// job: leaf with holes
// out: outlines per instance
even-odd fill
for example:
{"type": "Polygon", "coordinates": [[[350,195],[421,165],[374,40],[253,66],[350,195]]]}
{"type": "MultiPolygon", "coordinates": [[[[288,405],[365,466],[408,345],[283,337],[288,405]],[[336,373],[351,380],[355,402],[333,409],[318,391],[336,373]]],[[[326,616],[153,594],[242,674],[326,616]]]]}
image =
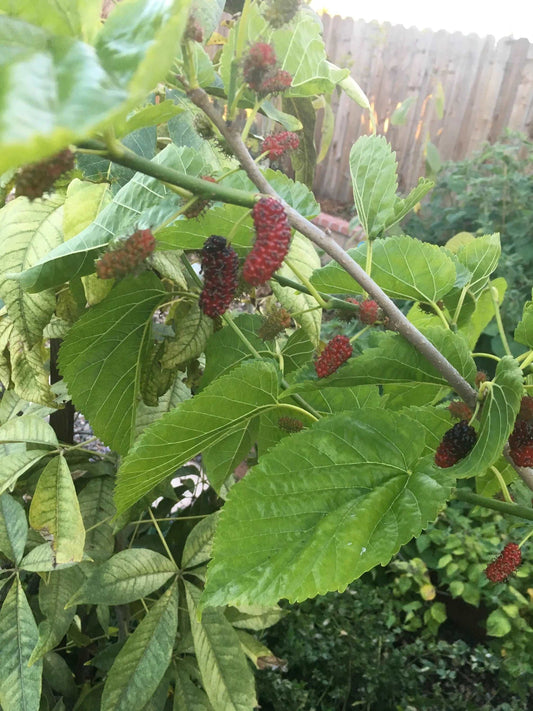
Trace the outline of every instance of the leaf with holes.
{"type": "Polygon", "coordinates": [[[334,590],[344,590],[349,583],[377,565],[385,565],[400,548],[433,521],[449,496],[455,479],[445,470],[435,471],[430,457],[419,459],[425,443],[419,436],[418,425],[393,412],[369,409],[360,412],[338,414],[319,421],[311,428],[286,439],[264,456],[237,487],[233,487],[219,518],[202,606],[274,604],[281,598],[298,601],[334,590]]]}
{"type": "Polygon", "coordinates": [[[195,397],[180,404],[171,412],[146,429],[123,462],[119,470],[115,497],[118,513],[125,511],[158,483],[171,476],[176,469],[207,447],[224,439],[239,422],[243,424],[262,412],[275,406],[278,390],[278,372],[274,364],[260,361],[243,363],[228,374],[218,378],[195,397]]]}
{"type": "Polygon", "coordinates": [[[151,318],[154,308],[168,297],[158,278],[151,272],[146,272],[138,277],[127,278],[117,284],[106,299],[90,309],[76,322],[67,335],[60,349],[59,366],[77,408],[85,414],[96,434],[119,453],[125,454],[131,445],[134,433],[141,364],[151,325],[151,318]]]}

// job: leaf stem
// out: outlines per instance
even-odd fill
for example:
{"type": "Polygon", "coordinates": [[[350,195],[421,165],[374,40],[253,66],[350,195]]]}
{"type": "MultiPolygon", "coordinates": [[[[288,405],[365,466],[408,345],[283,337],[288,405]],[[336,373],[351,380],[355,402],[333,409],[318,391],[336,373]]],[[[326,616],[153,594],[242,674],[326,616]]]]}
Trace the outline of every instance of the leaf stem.
{"type": "Polygon", "coordinates": [[[463,287],[460,295],[456,309],[454,314],[452,323],[457,326],[457,322],[464,303],[464,300],[468,291],[468,285],[463,287]]]}
{"type": "Polygon", "coordinates": [[[533,521],[533,509],[519,504],[503,502],[476,494],[465,488],[460,488],[455,491],[454,497],[455,499],[494,510],[502,514],[508,514],[531,521],[533,521]]]}
{"type": "Polygon", "coordinates": [[[521,548],[533,534],[533,527],[529,532],[522,540],[519,544],[519,548],[521,548]]]}
{"type": "Polygon", "coordinates": [[[498,362],[502,359],[501,358],[493,354],[481,352],[475,352],[471,354],[473,358],[478,357],[482,358],[481,357],[494,360],[498,362]]]}
{"type": "Polygon", "coordinates": [[[435,314],[442,322],[446,329],[450,330],[450,325],[445,316],[441,308],[439,308],[438,304],[433,301],[428,302],[430,303],[433,308],[435,314]]]}
{"type": "Polygon", "coordinates": [[[166,552],[168,557],[174,564],[178,568],[173,556],[169,548],[165,538],[162,533],[157,521],[154,516],[150,506],[148,510],[151,519],[154,526],[155,527],[162,544],[166,552]]]}
{"type": "Polygon", "coordinates": [[[286,258],[285,263],[302,283],[306,286],[308,292],[317,302],[322,308],[327,308],[328,302],[322,298],[322,297],[312,284],[308,278],[298,269],[292,261],[286,258]]]}
{"type": "Polygon", "coordinates": [[[370,324],[365,326],[359,331],[351,338],[350,339],[350,343],[354,342],[362,335],[373,326],[370,324]]]}
{"type": "Polygon", "coordinates": [[[504,498],[508,503],[512,504],[513,502],[506,484],[501,473],[500,474],[499,470],[494,466],[489,467],[496,477],[500,486],[501,491],[504,498]]]}
{"type": "Polygon", "coordinates": [[[497,288],[490,286],[490,293],[495,313],[496,322],[497,324],[500,337],[502,344],[507,355],[512,356],[512,355],[507,339],[503,326],[499,305],[498,296],[499,296],[497,288]]]}
{"type": "Polygon", "coordinates": [[[286,403],[283,403],[278,406],[281,407],[286,408],[304,415],[307,417],[311,417],[314,421],[318,421],[320,419],[320,415],[316,416],[312,414],[308,411],[300,407],[286,403]]]}

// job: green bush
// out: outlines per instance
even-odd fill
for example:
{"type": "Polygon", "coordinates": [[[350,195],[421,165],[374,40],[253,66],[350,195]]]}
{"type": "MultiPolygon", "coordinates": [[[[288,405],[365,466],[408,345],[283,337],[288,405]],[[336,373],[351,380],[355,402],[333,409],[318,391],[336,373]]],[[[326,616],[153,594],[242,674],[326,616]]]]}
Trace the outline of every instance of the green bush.
{"type": "Polygon", "coordinates": [[[408,217],[403,226],[407,233],[422,240],[442,244],[459,232],[464,231],[480,234],[500,232],[503,255],[496,275],[505,277],[508,287],[502,310],[502,316],[508,331],[520,315],[523,302],[531,296],[530,274],[533,266],[533,144],[523,134],[509,133],[493,145],[485,145],[470,158],[462,161],[447,163],[438,175],[436,186],[424,202],[421,211],[408,217]]]}
{"type": "Polygon", "coordinates": [[[474,512],[475,532],[462,504],[456,501],[417,541],[405,547],[388,567],[370,572],[341,594],[334,593],[291,607],[292,613],[265,634],[265,642],[289,663],[286,672],[258,671],[258,691],[262,711],[284,708],[288,711],[337,711],[356,707],[372,711],[439,711],[448,707],[460,711],[516,711],[527,708],[530,681],[533,675],[531,613],[527,584],[533,571],[531,563],[525,562],[513,579],[506,584],[492,585],[482,571],[511,537],[515,541],[522,532],[494,512],[474,512]]]}

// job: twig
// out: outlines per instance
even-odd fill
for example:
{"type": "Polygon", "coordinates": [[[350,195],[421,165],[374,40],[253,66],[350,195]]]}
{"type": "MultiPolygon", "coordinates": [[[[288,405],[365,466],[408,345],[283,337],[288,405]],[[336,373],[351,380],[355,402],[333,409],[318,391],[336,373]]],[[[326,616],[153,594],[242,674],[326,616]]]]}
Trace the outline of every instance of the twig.
{"type": "Polygon", "coordinates": [[[213,106],[207,93],[202,89],[196,88],[188,92],[189,99],[208,116],[225,138],[250,179],[262,193],[273,196],[283,203],[290,223],[293,227],[324,251],[346,270],[379,305],[388,316],[391,327],[395,329],[419,351],[443,376],[450,385],[472,409],[476,405],[477,393],[446,358],[433,345],[404,315],[394,303],[355,261],[332,239],[319,228],[303,217],[280,197],[265,178],[249,153],[239,133],[231,124],[227,125],[220,113],[213,106]]]}

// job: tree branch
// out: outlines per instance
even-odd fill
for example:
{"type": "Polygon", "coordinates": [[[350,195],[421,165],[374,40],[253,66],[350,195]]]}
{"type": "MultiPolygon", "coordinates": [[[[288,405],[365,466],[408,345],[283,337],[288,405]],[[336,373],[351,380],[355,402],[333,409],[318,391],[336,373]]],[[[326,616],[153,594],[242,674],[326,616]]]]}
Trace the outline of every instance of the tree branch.
{"type": "Polygon", "coordinates": [[[454,367],[404,315],[394,303],[355,261],[331,238],[320,229],[303,217],[283,200],[269,184],[252,158],[239,133],[232,125],[228,125],[212,104],[207,93],[203,89],[198,88],[188,91],[189,99],[208,116],[225,138],[250,179],[261,192],[274,197],[283,203],[290,223],[293,227],[324,251],[346,270],[379,305],[389,318],[391,327],[395,329],[419,351],[443,376],[450,385],[472,409],[476,405],[477,393],[454,367]]]}
{"type": "Polygon", "coordinates": [[[508,514],[528,520],[533,522],[533,509],[522,505],[511,503],[511,504],[495,499],[488,498],[474,493],[468,489],[464,488],[460,488],[455,491],[454,498],[474,505],[477,505],[497,511],[502,514],[508,514]]]}

